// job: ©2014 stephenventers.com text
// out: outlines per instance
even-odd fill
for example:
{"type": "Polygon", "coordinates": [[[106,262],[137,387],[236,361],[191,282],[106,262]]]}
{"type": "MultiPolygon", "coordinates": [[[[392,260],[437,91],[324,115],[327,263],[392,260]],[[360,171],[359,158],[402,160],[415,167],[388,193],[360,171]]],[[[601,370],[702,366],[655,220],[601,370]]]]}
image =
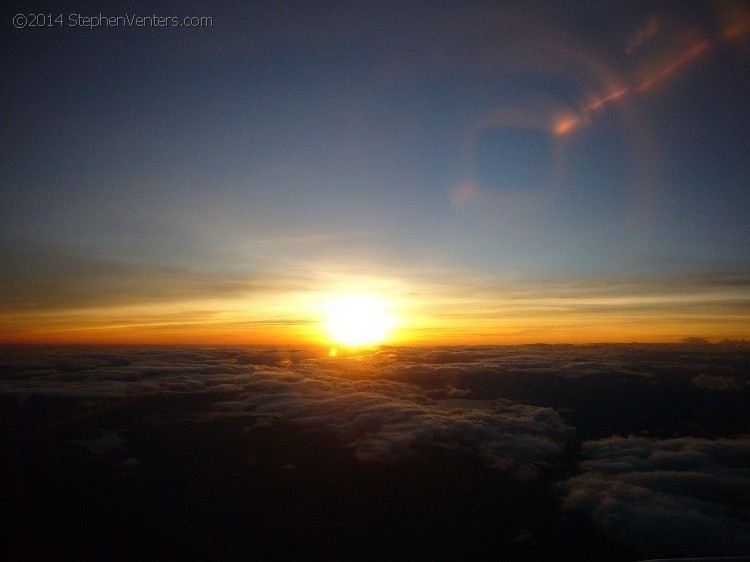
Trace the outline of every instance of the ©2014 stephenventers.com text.
{"type": "Polygon", "coordinates": [[[13,26],[19,29],[29,28],[56,27],[105,28],[117,28],[206,27],[213,27],[213,18],[209,16],[169,16],[153,14],[147,15],[128,14],[115,16],[105,15],[101,13],[94,15],[87,15],[76,13],[65,14],[61,13],[30,13],[26,14],[18,13],[12,19],[13,26]]]}

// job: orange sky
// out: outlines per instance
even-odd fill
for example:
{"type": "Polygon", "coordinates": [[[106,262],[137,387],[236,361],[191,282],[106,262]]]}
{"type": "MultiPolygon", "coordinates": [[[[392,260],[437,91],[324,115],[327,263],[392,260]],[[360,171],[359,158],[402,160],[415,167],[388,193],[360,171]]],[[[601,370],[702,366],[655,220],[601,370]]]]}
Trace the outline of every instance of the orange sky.
{"type": "Polygon", "coordinates": [[[716,340],[750,338],[747,291],[741,283],[736,289],[726,289],[727,279],[655,279],[647,283],[640,281],[595,281],[583,286],[579,282],[525,284],[443,275],[442,283],[411,280],[366,278],[333,283],[327,276],[323,286],[299,290],[277,290],[230,299],[210,299],[112,306],[62,307],[54,310],[5,312],[0,314],[0,340],[5,342],[70,343],[285,345],[334,343],[324,329],[326,300],[344,295],[373,295],[385,303],[395,323],[385,344],[478,344],[614,342],[673,342],[692,335],[716,340]]]}

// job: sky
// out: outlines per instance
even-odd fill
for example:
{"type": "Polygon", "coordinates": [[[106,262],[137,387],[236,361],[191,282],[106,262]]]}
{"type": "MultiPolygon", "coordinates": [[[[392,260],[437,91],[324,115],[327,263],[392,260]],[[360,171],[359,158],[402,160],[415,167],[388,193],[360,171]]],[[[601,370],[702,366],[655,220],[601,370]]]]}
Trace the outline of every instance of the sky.
{"type": "Polygon", "coordinates": [[[1,342],[215,344],[328,343],[321,327],[326,301],[349,294],[380,298],[395,321],[389,342],[408,344],[492,344],[550,342],[721,340],[750,338],[750,161],[747,157],[750,118],[750,9],[746,3],[607,2],[459,3],[228,3],[219,7],[190,2],[105,8],[84,1],[74,7],[21,3],[4,8],[0,138],[0,338],[1,342]]]}

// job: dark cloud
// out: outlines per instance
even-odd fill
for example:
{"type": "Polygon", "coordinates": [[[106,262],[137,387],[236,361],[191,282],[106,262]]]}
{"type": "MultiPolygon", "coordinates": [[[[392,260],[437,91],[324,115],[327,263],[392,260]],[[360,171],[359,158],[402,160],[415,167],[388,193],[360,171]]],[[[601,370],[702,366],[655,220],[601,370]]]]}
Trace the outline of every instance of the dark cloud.
{"type": "Polygon", "coordinates": [[[583,473],[560,485],[564,510],[586,515],[606,533],[623,542],[641,556],[709,556],[742,554],[750,550],[750,526],[746,518],[750,502],[750,435],[737,438],[710,440],[691,437],[662,440],[640,437],[616,437],[583,443],[583,473]]]}
{"type": "Polygon", "coordinates": [[[492,466],[512,470],[516,476],[525,478],[534,474],[537,468],[559,460],[570,432],[554,410],[499,400],[490,407],[456,407],[449,400],[445,403],[430,400],[418,386],[382,379],[350,379],[307,370],[296,372],[285,369],[263,369],[253,373],[239,397],[218,405],[220,410],[234,415],[249,414],[265,419],[280,420],[309,428],[333,432],[352,448],[360,460],[394,462],[415,454],[418,447],[424,445],[472,450],[492,466]]]}
{"type": "Polygon", "coordinates": [[[741,388],[737,381],[733,377],[721,375],[708,375],[702,373],[692,378],[692,384],[699,388],[716,391],[739,390],[741,388]]]}
{"type": "MultiPolygon", "coordinates": [[[[147,349],[84,352],[67,350],[9,354],[3,371],[2,393],[42,393],[66,396],[123,398],[165,394],[205,395],[214,408],[213,416],[251,416],[259,424],[290,423],[306,429],[331,433],[352,449],[359,459],[393,462],[415,454],[425,445],[472,451],[490,465],[508,469],[520,477],[561,461],[574,424],[584,438],[649,428],[642,419],[684,432],[711,413],[703,389],[736,389],[736,403],[714,404],[724,409],[738,407],[744,387],[746,361],[731,348],[675,344],[671,346],[627,345],[413,348],[384,347],[356,356],[330,358],[315,351],[272,349],[209,349],[179,350],[147,349]],[[670,422],[652,403],[682,391],[682,411],[670,422]],[[614,399],[629,400],[638,417],[614,399]],[[555,409],[565,413],[567,426],[555,409]]],[[[704,426],[719,428],[720,420],[704,426]]]]}
{"type": "Polygon", "coordinates": [[[26,399],[43,413],[50,405],[68,412],[62,404],[78,404],[74,420],[139,404],[142,420],[132,414],[127,425],[97,425],[66,441],[97,457],[116,451],[124,472],[132,471],[146,461],[133,436],[165,420],[206,426],[230,423],[246,428],[248,435],[291,431],[343,445],[364,465],[404,466],[439,453],[471,458],[497,476],[540,485],[563,474],[577,474],[556,485],[565,514],[578,514],[639,556],[659,556],[736,554],[750,549],[750,438],[747,434],[747,356],[738,345],[635,345],[450,347],[414,348],[384,346],[364,353],[329,357],[324,349],[218,348],[187,349],[5,348],[0,365],[0,395],[20,409],[26,399]],[[148,410],[151,397],[171,407],[148,410]],[[654,437],[616,437],[649,430],[654,437]],[[726,389],[734,392],[710,392],[706,389],[726,389]],[[578,439],[584,440],[578,460],[578,439]]]}
{"type": "MultiPolygon", "coordinates": [[[[468,389],[450,388],[436,394],[398,378],[398,366],[392,352],[382,350],[364,358],[335,359],[306,357],[299,353],[268,350],[201,350],[189,352],[145,350],[122,353],[53,353],[31,359],[19,356],[1,388],[6,393],[42,393],[81,397],[124,397],[174,393],[216,394],[215,410],[210,416],[252,416],[260,425],[284,421],[307,429],[333,433],[363,461],[395,462],[416,454],[421,446],[434,446],[471,452],[490,465],[508,471],[518,478],[531,478],[539,469],[560,462],[571,431],[554,410],[500,399],[489,401],[455,400],[472,395],[468,389]]],[[[464,362],[463,367],[436,365],[439,381],[450,379],[472,364],[464,362]]],[[[431,365],[403,364],[403,379],[408,379],[416,372],[429,372],[431,365]]],[[[415,360],[425,352],[414,350],[415,360]]]]}

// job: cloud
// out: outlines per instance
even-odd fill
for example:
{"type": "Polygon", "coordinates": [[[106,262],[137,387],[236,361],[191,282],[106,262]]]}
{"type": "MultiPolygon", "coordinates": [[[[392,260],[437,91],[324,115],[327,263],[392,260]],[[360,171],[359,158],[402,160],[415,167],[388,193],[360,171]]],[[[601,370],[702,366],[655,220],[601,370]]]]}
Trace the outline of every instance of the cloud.
{"type": "Polygon", "coordinates": [[[632,436],[627,438],[617,437],[583,443],[582,473],[559,485],[565,511],[586,515],[607,534],[627,545],[640,556],[714,556],[746,553],[750,547],[750,525],[747,521],[750,497],[750,436],[712,440],[690,437],[662,440],[632,436]]]}
{"type": "MultiPolygon", "coordinates": [[[[311,305],[352,271],[336,270],[314,275],[293,267],[275,272],[241,274],[246,264],[231,273],[216,269],[202,270],[89,256],[63,245],[15,242],[0,249],[0,264],[5,274],[0,280],[0,338],[10,341],[126,342],[182,341],[222,343],[249,342],[270,343],[294,336],[297,341],[310,340],[316,320],[311,305]]],[[[617,340],[674,338],[682,332],[704,333],[713,339],[743,336],[736,315],[748,309],[748,275],[739,271],[716,271],[716,264],[704,263],[703,269],[712,273],[660,277],[554,281],[545,275],[508,274],[504,279],[441,269],[428,270],[403,279],[390,279],[376,287],[407,309],[417,309],[425,324],[421,334],[405,321],[402,337],[448,338],[495,343],[500,336],[513,343],[570,340],[572,333],[579,341],[594,340],[605,332],[617,340]],[[642,318],[654,318],[653,327],[643,332],[642,318]],[[482,320],[485,333],[476,335],[477,320],[482,320]],[[683,318],[686,306],[697,314],[689,319],[683,318]],[[413,300],[409,292],[415,288],[420,295],[413,300]]]]}
{"type": "Polygon", "coordinates": [[[242,377],[248,373],[247,361],[249,356],[253,361],[275,364],[282,360],[278,352],[268,351],[237,350],[231,353],[226,350],[205,350],[129,349],[84,351],[74,348],[47,348],[43,351],[33,347],[6,350],[4,362],[0,367],[4,374],[0,390],[4,394],[26,395],[31,394],[52,394],[78,398],[97,397],[121,398],[159,394],[213,392],[224,392],[228,385],[242,384],[242,377]]]}
{"type": "MultiPolygon", "coordinates": [[[[745,355],[734,345],[680,343],[669,345],[536,345],[524,346],[384,347],[348,356],[328,357],[324,349],[218,348],[179,349],[7,348],[0,363],[0,396],[22,402],[32,394],[74,401],[83,417],[141,402],[142,397],[175,397],[182,406],[175,411],[164,411],[159,418],[205,422],[237,418],[253,432],[292,426],[332,438],[349,449],[359,462],[393,464],[417,460],[436,448],[470,456],[518,482],[540,481],[539,477],[568,475],[577,438],[605,435],[630,427],[668,432],[690,431],[700,426],[705,433],[735,431],[735,438],[707,439],[690,436],[677,438],[615,437],[582,442],[578,474],[556,484],[563,513],[582,516],[640,557],[733,555],[750,549],[750,436],[743,434],[743,413],[717,415],[703,389],[742,387],[715,403],[723,411],[743,404],[745,355]],[[679,397],[684,412],[664,413],[674,396],[679,397]],[[646,390],[660,399],[655,406],[638,398],[646,390]],[[651,419],[646,427],[637,418],[651,419]]],[[[139,461],[121,429],[104,429],[71,442],[96,455],[118,451],[123,470],[131,470],[139,461]]]]}
{"type": "Polygon", "coordinates": [[[570,431],[554,410],[499,400],[490,407],[460,408],[429,399],[418,386],[390,380],[354,379],[330,375],[317,371],[298,372],[282,369],[263,369],[255,372],[242,395],[218,405],[220,411],[234,415],[249,414],[264,419],[280,420],[313,429],[331,432],[352,448],[359,459],[368,461],[395,462],[416,454],[419,446],[435,446],[472,451],[492,466],[512,471],[518,477],[528,477],[536,473],[537,469],[560,460],[570,431]]]}
{"type": "Polygon", "coordinates": [[[65,348],[5,347],[0,369],[3,376],[1,390],[5,392],[39,392],[93,395],[104,392],[127,395],[136,393],[167,392],[172,388],[184,387],[186,391],[244,389],[249,382],[264,378],[272,382],[276,372],[284,374],[279,380],[299,376],[344,389],[354,384],[401,385],[412,390],[406,394],[431,392],[431,397],[490,399],[501,398],[506,379],[533,381],[535,377],[599,380],[603,375],[614,381],[649,379],[655,384],[666,383],[703,388],[739,385],[744,381],[744,366],[739,343],[694,346],[687,344],[630,344],[404,347],[384,346],[348,356],[329,357],[325,348],[294,349],[259,347],[229,348],[65,348]]]}
{"type": "Polygon", "coordinates": [[[709,375],[702,373],[692,378],[691,382],[694,386],[708,390],[715,391],[740,390],[741,386],[737,382],[734,377],[719,375],[709,375]]]}
{"type": "Polygon", "coordinates": [[[91,255],[65,245],[20,241],[0,247],[0,267],[5,273],[0,279],[0,339],[9,342],[125,343],[136,342],[195,342],[230,343],[255,338],[256,343],[278,342],[281,330],[286,328],[285,341],[296,341],[290,334],[309,332],[308,326],[316,321],[298,301],[309,302],[314,289],[305,275],[283,272],[258,274],[241,265],[229,273],[225,268],[197,268],[91,255]]]}
{"type": "MultiPolygon", "coordinates": [[[[0,248],[0,265],[5,273],[0,280],[0,307],[3,312],[16,311],[50,311],[149,303],[156,303],[237,297],[260,291],[269,285],[268,280],[247,276],[236,276],[147,264],[132,264],[114,259],[106,259],[85,256],[67,246],[27,242],[17,242],[0,248]]],[[[287,282],[277,278],[276,284],[287,282]]]]}
{"type": "Polygon", "coordinates": [[[440,351],[382,349],[369,356],[331,359],[315,357],[314,353],[290,350],[131,350],[123,352],[69,352],[54,349],[45,354],[17,352],[4,367],[6,375],[0,387],[0,393],[20,396],[32,393],[52,394],[74,398],[126,399],[139,396],[178,394],[205,395],[214,407],[194,414],[205,419],[230,416],[252,416],[258,425],[286,423],[334,435],[362,461],[392,463],[417,455],[422,447],[439,447],[473,454],[489,465],[521,479],[532,478],[540,471],[560,463],[572,431],[553,409],[499,399],[478,401],[466,399],[474,392],[455,386],[436,393],[407,381],[414,373],[436,371],[441,384],[469,366],[411,363],[398,366],[400,352],[417,360],[445,361],[463,355],[466,360],[477,361],[468,350],[441,355],[440,351]]]}
{"type": "Polygon", "coordinates": [[[70,442],[74,444],[83,447],[91,454],[102,456],[114,450],[120,449],[124,445],[125,440],[119,432],[101,429],[98,437],[84,440],[75,440],[70,442]]]}
{"type": "MultiPolygon", "coordinates": [[[[350,448],[361,461],[395,462],[418,455],[424,447],[440,447],[476,455],[486,463],[520,478],[531,478],[540,471],[563,466],[573,433],[553,407],[562,410],[583,438],[603,436],[601,428],[611,431],[635,432],[647,428],[624,407],[603,408],[595,396],[627,397],[642,415],[676,431],[687,431],[697,422],[709,432],[726,422],[715,420],[699,388],[733,385],[727,381],[744,382],[742,355],[735,348],[714,344],[697,347],[686,344],[660,345],[626,345],[535,345],[527,346],[383,347],[359,354],[332,358],[322,349],[233,348],[89,350],[57,348],[8,348],[0,365],[0,394],[22,397],[31,394],[56,395],[73,399],[128,400],[132,398],[162,395],[202,396],[189,418],[208,419],[239,416],[252,418],[256,426],[290,424],[331,435],[350,448]],[[681,391],[683,411],[673,419],[664,416],[663,406],[639,399],[644,389],[652,389],[662,398],[681,391]]],[[[607,449],[586,444],[585,474],[608,474],[624,462],[620,457],[605,470],[603,463],[614,449],[614,440],[607,449]]],[[[717,403],[719,408],[738,407],[744,391],[744,383],[731,404],[717,403]]],[[[649,454],[648,442],[624,442],[649,454]]],[[[618,479],[621,486],[633,486],[632,477],[618,479]]],[[[666,455],[650,456],[650,462],[669,459],[666,455]]],[[[600,478],[588,483],[601,487],[600,478]]]]}

